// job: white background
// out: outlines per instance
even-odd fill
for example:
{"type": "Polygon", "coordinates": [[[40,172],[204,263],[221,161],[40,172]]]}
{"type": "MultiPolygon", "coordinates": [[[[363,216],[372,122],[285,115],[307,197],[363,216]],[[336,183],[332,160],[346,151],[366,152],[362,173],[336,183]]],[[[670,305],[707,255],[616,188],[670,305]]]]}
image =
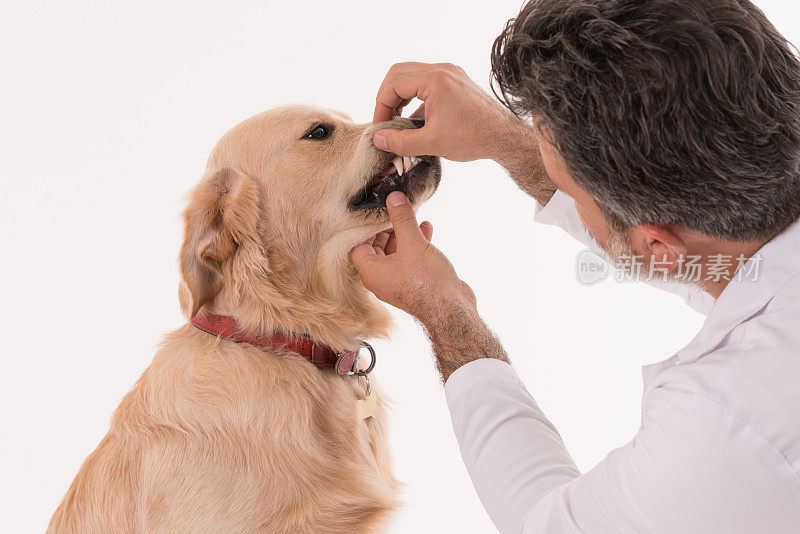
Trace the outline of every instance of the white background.
{"type": "MultiPolygon", "coordinates": [[[[449,61],[460,65],[487,88],[490,45],[507,19],[517,13],[521,0],[465,1],[229,2],[15,2],[3,1],[0,16],[0,221],[2,232],[0,329],[0,532],[41,532],[82,462],[105,434],[112,411],[151,359],[161,336],[184,322],[177,305],[177,252],[181,237],[180,212],[186,192],[197,182],[216,138],[237,122],[264,109],[296,101],[341,109],[364,122],[371,120],[375,91],[390,64],[404,60],[449,61]]],[[[646,287],[608,281],[590,288],[577,283],[574,260],[582,248],[559,230],[532,223],[533,205],[493,163],[447,164],[439,193],[423,210],[436,227],[435,240],[477,292],[482,314],[499,335],[520,373],[584,471],[631,438],[639,425],[642,364],[662,359],[689,341],[703,321],[677,298],[646,287]]],[[[395,402],[391,438],[407,505],[397,516],[391,532],[493,532],[461,463],[427,342],[413,320],[396,312],[398,330],[391,343],[377,343],[379,378],[395,402]]],[[[758,3],[791,41],[800,41],[793,2],[775,0],[758,3]]]]}

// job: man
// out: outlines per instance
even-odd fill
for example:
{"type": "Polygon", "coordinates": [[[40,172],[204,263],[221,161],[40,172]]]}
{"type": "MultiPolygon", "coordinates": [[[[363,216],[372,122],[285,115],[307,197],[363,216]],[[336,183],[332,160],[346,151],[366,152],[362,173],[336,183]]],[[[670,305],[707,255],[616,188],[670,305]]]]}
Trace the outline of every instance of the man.
{"type": "Polygon", "coordinates": [[[392,67],[379,90],[374,121],[388,120],[416,97],[425,102],[415,114],[427,120],[421,130],[379,131],[372,140],[377,147],[401,155],[435,154],[458,162],[490,157],[504,166],[519,185],[539,202],[537,220],[556,225],[615,259],[641,257],[643,271],[660,274],[676,283],[668,288],[682,294],[692,306],[709,314],[703,329],[689,345],[664,362],[646,367],[641,428],[633,440],[581,475],[559,437],[518,378],[500,344],[478,316],[475,296],[445,257],[423,235],[402,192],[393,193],[386,202],[394,229],[353,250],[352,257],[365,285],[381,299],[415,316],[426,327],[437,359],[462,456],[485,508],[501,532],[759,532],[800,532],[800,221],[800,65],[787,42],[748,0],[531,0],[495,41],[491,69],[505,104],[519,116],[531,116],[534,127],[507,113],[453,65],[398,64],[392,67]],[[687,275],[690,261],[699,269],[700,277],[687,275]],[[759,262],[758,276],[741,277],[759,262]]]}

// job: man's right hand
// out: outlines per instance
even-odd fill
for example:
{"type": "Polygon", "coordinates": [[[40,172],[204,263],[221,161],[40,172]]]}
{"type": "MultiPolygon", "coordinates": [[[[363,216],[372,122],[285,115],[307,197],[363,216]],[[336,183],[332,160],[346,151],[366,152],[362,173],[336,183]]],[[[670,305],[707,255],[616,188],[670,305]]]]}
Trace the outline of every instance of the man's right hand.
{"type": "Polygon", "coordinates": [[[520,133],[529,138],[531,127],[512,115],[474,83],[460,67],[448,64],[399,63],[391,67],[378,92],[373,122],[378,123],[390,120],[395,116],[401,115],[403,109],[414,97],[422,100],[423,104],[411,117],[425,118],[425,126],[419,129],[384,129],[374,134],[373,141],[377,148],[403,156],[422,155],[432,155],[455,161],[470,161],[480,159],[494,159],[501,162],[508,147],[520,133]]]}
{"type": "Polygon", "coordinates": [[[448,64],[400,63],[391,67],[378,92],[373,122],[378,123],[387,121],[402,113],[403,108],[415,97],[424,103],[411,117],[426,119],[421,129],[385,129],[374,133],[373,142],[377,148],[403,156],[432,155],[455,161],[470,161],[480,159],[492,159],[504,167],[521,188],[542,204],[547,204],[556,190],[543,165],[536,133],[532,125],[514,116],[473,82],[460,67],[448,64]]]}

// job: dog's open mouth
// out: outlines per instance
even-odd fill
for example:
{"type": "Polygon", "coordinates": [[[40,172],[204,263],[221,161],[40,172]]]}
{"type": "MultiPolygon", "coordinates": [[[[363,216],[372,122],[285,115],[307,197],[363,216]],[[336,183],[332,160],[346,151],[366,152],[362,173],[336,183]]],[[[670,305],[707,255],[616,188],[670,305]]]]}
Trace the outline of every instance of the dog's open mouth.
{"type": "Polygon", "coordinates": [[[439,158],[431,156],[420,156],[404,157],[396,156],[387,166],[370,180],[361,192],[354,197],[349,203],[351,210],[368,210],[385,207],[386,199],[391,192],[398,191],[404,192],[413,203],[415,196],[429,187],[436,188],[440,182],[441,170],[439,158]]]}

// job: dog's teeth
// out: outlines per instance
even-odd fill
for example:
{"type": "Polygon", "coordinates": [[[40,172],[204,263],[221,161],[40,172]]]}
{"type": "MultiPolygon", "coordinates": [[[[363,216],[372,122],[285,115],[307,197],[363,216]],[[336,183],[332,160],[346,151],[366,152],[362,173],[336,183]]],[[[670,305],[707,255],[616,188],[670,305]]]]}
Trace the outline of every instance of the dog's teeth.
{"type": "Polygon", "coordinates": [[[402,158],[398,156],[393,160],[392,161],[396,169],[399,176],[403,176],[404,169],[403,158],[402,158]]]}
{"type": "Polygon", "coordinates": [[[411,156],[410,160],[411,158],[412,165],[416,165],[421,161],[419,157],[415,156],[411,156]]]}
{"type": "Polygon", "coordinates": [[[407,172],[413,165],[412,160],[409,156],[404,156],[403,159],[404,168],[407,172]]]}

